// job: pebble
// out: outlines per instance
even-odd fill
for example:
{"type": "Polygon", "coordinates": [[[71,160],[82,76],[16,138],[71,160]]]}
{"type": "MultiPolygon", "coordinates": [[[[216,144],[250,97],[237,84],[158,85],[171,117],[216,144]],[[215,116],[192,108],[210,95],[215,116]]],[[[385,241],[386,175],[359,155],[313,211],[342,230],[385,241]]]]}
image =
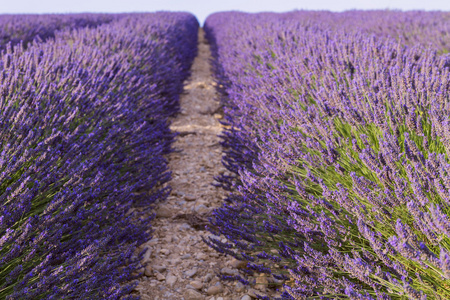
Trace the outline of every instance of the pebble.
{"type": "Polygon", "coordinates": [[[190,194],[186,194],[184,199],[187,201],[195,201],[196,199],[196,197],[194,195],[190,194]]]}
{"type": "Polygon", "coordinates": [[[157,209],[156,214],[157,217],[166,218],[168,218],[172,216],[172,212],[168,207],[164,207],[164,206],[157,209]]]}
{"type": "Polygon", "coordinates": [[[219,285],[215,285],[208,288],[207,293],[209,295],[215,295],[221,293],[223,289],[221,284],[217,284],[219,285]]]}
{"type": "Polygon", "coordinates": [[[245,295],[240,299],[243,300],[251,300],[251,297],[249,295],[245,295]]]}
{"type": "Polygon", "coordinates": [[[165,267],[167,266],[161,265],[154,265],[153,268],[154,269],[159,272],[161,273],[165,272],[167,268],[165,267]]]}
{"type": "Polygon", "coordinates": [[[182,230],[188,230],[192,229],[190,225],[186,223],[184,223],[180,225],[179,229],[182,230]]]}
{"type": "Polygon", "coordinates": [[[199,270],[196,268],[194,268],[190,270],[185,272],[185,275],[189,278],[193,277],[197,272],[199,270]]]}
{"type": "Polygon", "coordinates": [[[160,253],[164,253],[162,254],[166,255],[170,254],[170,250],[166,249],[162,249],[161,248],[160,253]]]}
{"type": "Polygon", "coordinates": [[[214,276],[214,274],[210,273],[209,273],[204,277],[203,281],[206,282],[212,281],[211,280],[214,276]]]}
{"type": "Polygon", "coordinates": [[[183,192],[179,191],[175,191],[174,194],[180,197],[183,197],[185,194],[183,192]]]}
{"type": "Polygon", "coordinates": [[[159,241],[159,238],[152,238],[151,240],[146,242],[144,245],[151,246],[157,245],[159,241]]]}
{"type": "Polygon", "coordinates": [[[234,268],[241,269],[246,267],[248,262],[244,261],[233,259],[230,263],[230,265],[234,268]]]}
{"type": "Polygon", "coordinates": [[[211,285],[215,285],[216,283],[220,281],[218,277],[216,276],[214,276],[211,281],[211,285]]]}
{"type": "Polygon", "coordinates": [[[182,207],[183,206],[186,204],[186,201],[182,200],[175,202],[180,206],[182,207]]]}
{"type": "Polygon", "coordinates": [[[199,260],[205,260],[207,257],[207,255],[203,253],[199,252],[201,253],[198,253],[196,254],[196,258],[199,260]]]}
{"type": "Polygon", "coordinates": [[[255,287],[259,290],[263,291],[263,292],[265,291],[268,284],[268,281],[267,276],[266,278],[264,274],[261,274],[260,276],[256,278],[256,283],[255,287]]]}
{"type": "Polygon", "coordinates": [[[147,265],[149,266],[146,266],[144,273],[144,275],[149,277],[153,275],[153,271],[151,266],[147,265]]]}
{"type": "Polygon", "coordinates": [[[175,258],[171,260],[171,264],[175,264],[175,265],[181,262],[180,258],[175,258]]]}
{"type": "Polygon", "coordinates": [[[235,284],[235,290],[238,292],[243,292],[245,290],[245,286],[240,282],[237,282],[236,286],[235,284]]]}
{"type": "Polygon", "coordinates": [[[166,284],[170,286],[172,288],[177,281],[177,277],[172,275],[168,275],[166,278],[166,284]]]}
{"type": "Polygon", "coordinates": [[[252,298],[259,298],[255,295],[258,294],[263,296],[265,296],[261,294],[263,293],[257,291],[253,289],[249,289],[248,291],[248,295],[252,298]]]}
{"type": "Polygon", "coordinates": [[[236,271],[231,269],[227,267],[225,267],[221,269],[221,273],[227,275],[231,276],[235,274],[236,272],[236,271]]]}
{"type": "Polygon", "coordinates": [[[162,281],[166,280],[165,279],[165,276],[160,273],[157,273],[156,276],[157,280],[162,281]]]}
{"type": "Polygon", "coordinates": [[[196,289],[198,290],[202,289],[203,285],[203,283],[199,281],[191,281],[190,284],[192,286],[196,289]]]}
{"type": "Polygon", "coordinates": [[[182,256],[181,255],[181,259],[187,259],[191,258],[191,254],[186,254],[182,256]]]}
{"type": "Polygon", "coordinates": [[[143,257],[142,262],[144,263],[149,261],[152,253],[152,250],[148,247],[143,257]]]}
{"type": "Polygon", "coordinates": [[[188,289],[184,292],[183,296],[184,295],[185,300],[202,300],[204,299],[203,295],[199,293],[199,292],[192,289],[188,289]]]}
{"type": "Polygon", "coordinates": [[[205,214],[209,212],[209,210],[205,205],[201,204],[196,206],[195,205],[194,211],[198,213],[199,214],[205,214]]]}

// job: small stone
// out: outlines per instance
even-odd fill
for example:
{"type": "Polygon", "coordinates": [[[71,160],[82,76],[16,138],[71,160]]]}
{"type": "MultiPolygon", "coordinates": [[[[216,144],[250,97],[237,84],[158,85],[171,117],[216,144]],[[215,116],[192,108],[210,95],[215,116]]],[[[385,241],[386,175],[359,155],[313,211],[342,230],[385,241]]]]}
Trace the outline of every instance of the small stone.
{"type": "Polygon", "coordinates": [[[205,260],[207,257],[207,255],[201,252],[196,254],[196,258],[199,260],[205,260]]]}
{"type": "Polygon", "coordinates": [[[191,281],[190,284],[192,286],[196,289],[198,290],[202,289],[203,285],[203,283],[199,281],[191,281]]]}
{"type": "Polygon", "coordinates": [[[215,295],[221,293],[223,289],[221,285],[222,284],[217,284],[219,285],[215,285],[208,288],[207,293],[209,295],[215,295]]]}
{"type": "Polygon", "coordinates": [[[148,265],[149,266],[146,266],[144,271],[144,275],[149,277],[153,275],[153,271],[152,267],[148,265]]]}
{"type": "Polygon", "coordinates": [[[166,278],[166,284],[170,286],[172,288],[177,281],[177,277],[172,275],[168,275],[166,278]]]}
{"type": "Polygon", "coordinates": [[[156,276],[157,280],[160,281],[164,281],[165,280],[165,276],[160,273],[157,273],[156,276]]]}
{"type": "Polygon", "coordinates": [[[176,265],[180,263],[181,261],[181,259],[177,257],[178,258],[175,258],[171,260],[171,264],[176,265]]]}
{"type": "Polygon", "coordinates": [[[192,289],[188,289],[184,292],[183,296],[184,295],[185,300],[202,300],[205,298],[199,292],[192,289]]]}
{"type": "Polygon", "coordinates": [[[181,259],[187,259],[191,258],[191,254],[183,254],[185,255],[181,256],[181,259]]]}
{"type": "Polygon", "coordinates": [[[165,255],[166,255],[170,254],[170,250],[166,249],[161,249],[160,252],[161,253],[165,255]]]}
{"type": "Polygon", "coordinates": [[[194,211],[198,213],[199,214],[205,214],[209,212],[209,210],[205,205],[201,204],[196,206],[195,205],[194,211]]]}
{"type": "Polygon", "coordinates": [[[146,242],[145,245],[150,246],[156,246],[154,245],[158,244],[159,240],[159,238],[152,238],[151,240],[146,242]]]}
{"type": "Polygon", "coordinates": [[[203,281],[206,282],[210,282],[211,280],[214,276],[214,274],[210,273],[209,273],[204,277],[203,281]]]}
{"type": "Polygon", "coordinates": [[[182,200],[180,200],[176,202],[179,206],[184,206],[186,203],[186,201],[182,200]]]}
{"type": "Polygon", "coordinates": [[[179,191],[175,191],[174,194],[180,197],[183,197],[185,194],[183,192],[179,191]]]}
{"type": "Polygon", "coordinates": [[[223,297],[219,297],[215,300],[224,300],[224,298],[223,297]]]}
{"type": "Polygon", "coordinates": [[[196,197],[194,195],[190,194],[186,194],[184,198],[186,201],[195,201],[196,199],[196,197]]]}
{"type": "Polygon", "coordinates": [[[227,267],[225,267],[221,269],[221,273],[225,275],[231,276],[235,274],[236,272],[236,271],[231,269],[227,267]]]}
{"type": "Polygon", "coordinates": [[[220,279],[216,276],[215,275],[212,279],[210,284],[213,285],[214,285],[220,281],[220,279]]]}
{"type": "Polygon", "coordinates": [[[167,268],[165,267],[167,266],[161,265],[155,265],[154,264],[153,269],[159,272],[160,273],[161,273],[165,272],[167,268]]]}
{"type": "Polygon", "coordinates": [[[157,217],[164,218],[168,218],[172,216],[172,212],[168,207],[164,207],[164,206],[157,209],[156,214],[157,217]]]}
{"type": "Polygon", "coordinates": [[[251,300],[251,297],[249,295],[245,295],[240,299],[243,300],[251,300]]]}
{"type": "Polygon", "coordinates": [[[184,230],[189,230],[193,228],[189,225],[190,224],[184,223],[182,224],[181,224],[179,229],[183,231],[184,230]]]}
{"type": "Polygon", "coordinates": [[[259,292],[253,289],[249,289],[248,291],[248,295],[252,298],[258,298],[257,295],[258,294],[262,296],[265,296],[260,294],[262,293],[260,292],[259,292]]]}
{"type": "Polygon", "coordinates": [[[233,259],[230,263],[230,264],[233,268],[240,269],[245,268],[247,266],[247,262],[245,261],[244,261],[233,259]]]}
{"type": "Polygon", "coordinates": [[[152,250],[149,248],[147,248],[147,250],[144,255],[142,261],[144,263],[149,261],[152,253],[152,250]]]}
{"type": "Polygon", "coordinates": [[[245,290],[245,286],[240,282],[237,282],[236,286],[235,284],[235,290],[238,292],[243,292],[245,290]]]}
{"type": "Polygon", "coordinates": [[[268,279],[264,276],[266,275],[262,274],[260,276],[256,278],[256,283],[255,287],[258,289],[262,291],[265,291],[268,284],[268,279]]]}
{"type": "Polygon", "coordinates": [[[185,272],[185,275],[189,278],[193,277],[197,272],[199,270],[196,268],[194,268],[190,270],[185,272]]]}

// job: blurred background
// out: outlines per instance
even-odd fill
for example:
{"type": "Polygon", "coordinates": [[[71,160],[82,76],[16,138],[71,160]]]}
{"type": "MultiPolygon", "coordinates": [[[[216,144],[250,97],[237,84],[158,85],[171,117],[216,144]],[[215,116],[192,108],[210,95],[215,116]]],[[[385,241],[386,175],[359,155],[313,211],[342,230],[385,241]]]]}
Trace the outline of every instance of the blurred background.
{"type": "Polygon", "coordinates": [[[0,0],[0,13],[64,13],[87,12],[148,12],[161,10],[176,11],[188,11],[196,15],[202,25],[207,16],[213,12],[222,11],[237,10],[251,12],[269,11],[278,12],[288,11],[296,9],[341,11],[355,9],[362,9],[366,10],[370,9],[431,10],[439,10],[450,11],[450,1],[446,0],[346,0],[342,1],[330,0],[222,0],[218,1],[210,0],[75,0],[0,0]]]}

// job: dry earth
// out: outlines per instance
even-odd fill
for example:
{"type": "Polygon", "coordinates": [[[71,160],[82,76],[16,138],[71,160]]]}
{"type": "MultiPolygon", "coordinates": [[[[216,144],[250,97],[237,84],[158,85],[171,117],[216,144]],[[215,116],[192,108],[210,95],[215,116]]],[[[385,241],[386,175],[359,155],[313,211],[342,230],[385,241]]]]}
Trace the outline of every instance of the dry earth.
{"type": "Polygon", "coordinates": [[[172,121],[171,130],[181,132],[173,146],[181,151],[172,153],[169,157],[169,165],[174,177],[170,183],[173,190],[167,201],[159,204],[156,209],[157,217],[153,222],[152,226],[155,231],[152,239],[140,248],[149,247],[143,262],[151,262],[144,270],[144,275],[136,289],[143,300],[179,299],[190,300],[249,300],[255,297],[255,291],[260,294],[266,294],[267,278],[259,277],[258,292],[239,283],[222,283],[216,275],[220,273],[228,275],[237,274],[237,268],[243,267],[243,263],[219,253],[209,247],[202,241],[201,236],[206,237],[212,235],[203,229],[211,210],[220,206],[225,196],[225,191],[213,186],[215,176],[226,171],[221,163],[222,151],[218,135],[221,131],[221,126],[218,120],[221,118],[219,102],[215,100],[215,86],[209,66],[210,54],[209,46],[203,36],[203,31],[199,30],[199,53],[192,67],[192,74],[185,87],[185,92],[181,99],[181,113],[172,121]]]}

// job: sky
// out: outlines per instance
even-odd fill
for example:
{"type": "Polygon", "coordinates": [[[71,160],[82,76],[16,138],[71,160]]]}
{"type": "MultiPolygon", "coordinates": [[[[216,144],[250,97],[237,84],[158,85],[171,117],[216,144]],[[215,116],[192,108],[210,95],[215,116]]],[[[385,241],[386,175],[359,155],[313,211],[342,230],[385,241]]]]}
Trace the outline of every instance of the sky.
{"type": "Polygon", "coordinates": [[[187,11],[193,13],[202,25],[207,16],[213,12],[235,10],[250,12],[269,11],[277,12],[290,11],[296,9],[342,11],[353,9],[389,9],[412,10],[437,10],[450,11],[450,1],[446,0],[337,0],[214,0],[68,0],[0,0],[0,14],[9,13],[65,13],[88,12],[149,12],[162,10],[171,11],[187,11]]]}

